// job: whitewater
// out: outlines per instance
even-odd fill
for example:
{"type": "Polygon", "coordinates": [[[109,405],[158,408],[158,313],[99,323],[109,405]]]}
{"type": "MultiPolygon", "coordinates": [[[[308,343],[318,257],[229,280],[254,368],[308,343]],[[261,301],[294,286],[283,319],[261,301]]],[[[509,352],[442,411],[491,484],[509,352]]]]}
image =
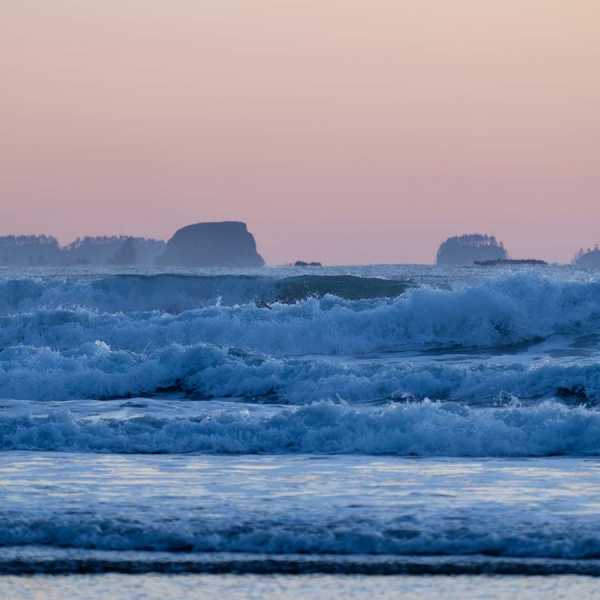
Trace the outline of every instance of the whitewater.
{"type": "Polygon", "coordinates": [[[230,573],[580,573],[600,575],[600,327],[600,273],[563,266],[447,269],[406,265],[318,268],[266,268],[253,271],[122,269],[0,269],[0,573],[163,572],[230,573]]]}

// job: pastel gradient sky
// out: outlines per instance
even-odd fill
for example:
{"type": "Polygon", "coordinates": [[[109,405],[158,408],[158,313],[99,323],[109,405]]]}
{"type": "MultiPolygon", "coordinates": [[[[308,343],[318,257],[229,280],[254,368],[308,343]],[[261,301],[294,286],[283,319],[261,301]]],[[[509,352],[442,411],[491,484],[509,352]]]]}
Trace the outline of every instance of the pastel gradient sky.
{"type": "Polygon", "coordinates": [[[513,256],[568,261],[580,246],[600,242],[600,6],[599,0],[6,0],[0,9],[0,232],[54,233],[65,243],[79,234],[125,233],[165,237],[184,224],[205,220],[238,219],[247,221],[268,261],[278,263],[301,258],[337,263],[432,262],[439,242],[449,235],[471,231],[491,232],[504,240],[513,256]]]}

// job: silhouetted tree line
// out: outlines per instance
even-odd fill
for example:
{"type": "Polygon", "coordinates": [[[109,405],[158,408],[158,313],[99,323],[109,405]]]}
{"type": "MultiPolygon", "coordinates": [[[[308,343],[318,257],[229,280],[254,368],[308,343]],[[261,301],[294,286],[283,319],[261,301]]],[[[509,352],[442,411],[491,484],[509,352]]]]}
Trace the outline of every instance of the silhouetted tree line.
{"type": "Polygon", "coordinates": [[[584,267],[600,267],[600,247],[596,244],[593,248],[589,248],[585,251],[582,247],[576,254],[573,261],[576,265],[584,267]]]}
{"type": "Polygon", "coordinates": [[[43,235],[17,236],[0,236],[0,265],[9,266],[27,266],[112,265],[153,265],[159,255],[163,253],[166,245],[164,241],[128,236],[107,236],[79,238],[65,247],[61,247],[55,237],[43,235]]]}
{"type": "Polygon", "coordinates": [[[437,254],[437,264],[442,265],[471,265],[476,261],[499,260],[503,260],[508,258],[508,254],[503,244],[497,240],[494,236],[483,234],[474,233],[458,236],[450,237],[440,245],[437,254]]]}

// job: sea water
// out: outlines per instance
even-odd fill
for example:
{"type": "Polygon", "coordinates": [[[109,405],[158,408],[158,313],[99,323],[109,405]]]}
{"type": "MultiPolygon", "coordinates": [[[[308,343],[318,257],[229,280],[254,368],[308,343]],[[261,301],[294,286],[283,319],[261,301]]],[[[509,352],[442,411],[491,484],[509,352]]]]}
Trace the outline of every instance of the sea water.
{"type": "Polygon", "coordinates": [[[519,589],[532,591],[530,575],[562,575],[557,590],[589,589],[600,570],[600,275],[569,267],[467,268],[450,270],[416,266],[371,266],[328,269],[273,268],[250,272],[216,271],[0,270],[0,568],[3,596],[24,597],[37,585],[46,598],[102,595],[111,584],[126,589],[136,577],[135,590],[184,597],[188,589],[284,597],[368,594],[420,593],[429,585],[460,598],[479,588],[472,576],[504,575],[506,579],[488,579],[490,597],[515,596],[519,589]],[[438,575],[426,583],[414,575],[438,575]]]}

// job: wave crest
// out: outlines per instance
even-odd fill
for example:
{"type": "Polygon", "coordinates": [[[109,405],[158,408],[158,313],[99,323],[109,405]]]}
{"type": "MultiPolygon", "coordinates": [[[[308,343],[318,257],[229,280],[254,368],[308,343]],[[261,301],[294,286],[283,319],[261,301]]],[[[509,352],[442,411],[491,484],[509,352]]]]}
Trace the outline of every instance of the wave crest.
{"type": "Polygon", "coordinates": [[[600,413],[582,407],[569,408],[554,402],[544,402],[537,406],[513,406],[498,408],[477,408],[425,401],[377,408],[358,408],[340,404],[320,403],[305,407],[256,412],[236,408],[212,410],[202,414],[183,418],[145,415],[124,419],[78,417],[67,411],[56,411],[44,416],[0,416],[0,449],[5,450],[23,450],[134,453],[187,453],[191,452],[221,454],[300,453],[475,457],[535,457],[565,455],[600,456],[600,413]]]}
{"type": "Polygon", "coordinates": [[[264,305],[277,302],[291,304],[313,297],[321,297],[329,294],[348,300],[398,297],[411,286],[411,282],[349,275],[302,275],[282,278],[252,275],[206,275],[202,276],[167,274],[148,275],[128,274],[101,277],[13,279],[0,280],[0,313],[8,314],[39,309],[84,307],[110,313],[156,310],[171,313],[175,313],[215,304],[226,306],[253,303],[264,305]]]}

